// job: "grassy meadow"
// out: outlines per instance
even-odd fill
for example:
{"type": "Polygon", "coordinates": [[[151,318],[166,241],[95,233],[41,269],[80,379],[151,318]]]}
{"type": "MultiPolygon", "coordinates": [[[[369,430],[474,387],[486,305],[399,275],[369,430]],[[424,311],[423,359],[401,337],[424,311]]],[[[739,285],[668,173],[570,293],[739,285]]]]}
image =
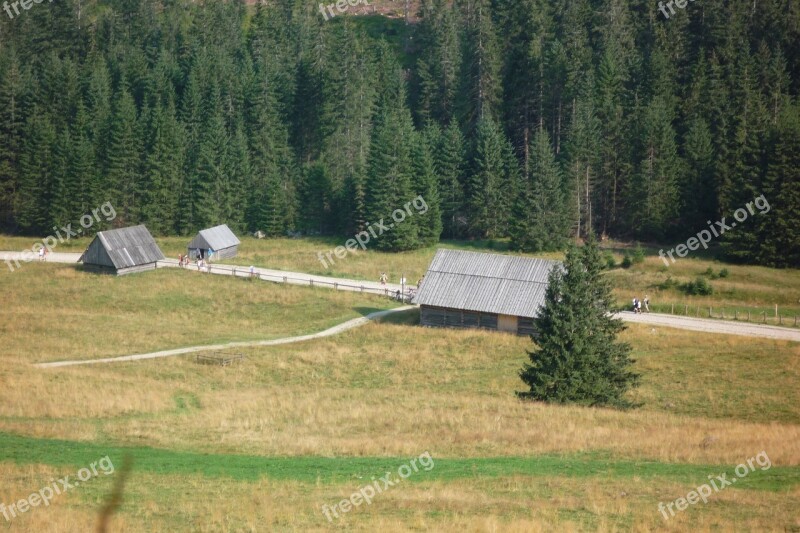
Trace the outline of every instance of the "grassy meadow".
{"type": "MultiPolygon", "coordinates": [[[[118,355],[230,340],[248,340],[309,333],[393,304],[378,297],[167,270],[122,277],[92,275],[67,265],[31,264],[16,272],[2,272],[0,410],[0,503],[8,504],[107,455],[118,469],[114,475],[100,476],[10,521],[0,520],[0,531],[90,531],[126,457],[133,459],[121,507],[112,519],[110,531],[427,531],[635,531],[800,530],[800,344],[632,325],[622,336],[632,344],[643,384],[631,396],[642,405],[628,412],[519,402],[513,394],[523,386],[517,375],[531,340],[495,332],[419,329],[416,310],[331,337],[295,344],[244,349],[245,362],[227,368],[197,365],[191,355],[143,361],[42,370],[30,362],[118,355]],[[427,451],[436,463],[330,523],[321,511],[427,451]],[[735,466],[764,451],[773,466],[757,470],[667,521],[658,510],[658,502],[671,502],[724,471],[732,478],[735,466]]],[[[305,241],[282,241],[288,248],[279,255],[276,241],[273,268],[286,268],[312,247],[305,241]]],[[[366,272],[383,254],[364,253],[342,261],[343,268],[357,258],[366,272]]],[[[752,287],[768,288],[770,275],[797,274],[764,270],[752,287]]],[[[400,254],[396,261],[421,262],[425,252],[400,254]]],[[[633,269],[655,270],[648,260],[633,269]]],[[[269,243],[258,242],[265,261],[269,243]]]]}
{"type": "MultiPolygon", "coordinates": [[[[653,311],[706,317],[710,306],[714,317],[718,317],[724,312],[726,317],[733,318],[736,312],[742,320],[749,314],[753,322],[763,321],[765,312],[768,323],[775,324],[775,304],[784,325],[794,326],[794,317],[800,317],[800,270],[780,270],[763,267],[731,265],[716,261],[709,252],[689,256],[667,266],[658,256],[659,247],[644,247],[645,260],[626,269],[618,267],[608,271],[619,307],[627,309],[633,297],[649,295],[653,311]],[[681,284],[691,282],[702,275],[714,289],[714,294],[706,296],[688,295],[680,288],[681,284]],[[730,273],[725,278],[709,279],[703,274],[709,269],[716,274],[724,268],[730,273]]],[[[434,247],[402,253],[383,253],[369,249],[348,254],[344,259],[334,258],[336,263],[323,266],[318,257],[344,244],[345,238],[309,237],[298,239],[258,239],[244,235],[238,257],[224,262],[244,266],[255,265],[260,267],[345,278],[378,281],[381,272],[387,272],[390,282],[398,282],[403,275],[413,284],[423,276],[438,247],[489,252],[510,253],[506,241],[444,241],[434,247]]],[[[177,259],[178,254],[184,253],[188,239],[181,237],[165,237],[156,239],[167,257],[177,259]]],[[[33,239],[0,235],[0,250],[17,250],[30,249],[33,239]]],[[[634,250],[630,243],[606,242],[603,246],[619,266],[625,253],[634,250]]],[[[86,237],[59,245],[56,251],[82,252],[90,241],[86,237]]],[[[543,254],[517,254],[561,260],[564,254],[547,253],[543,254]]]]}

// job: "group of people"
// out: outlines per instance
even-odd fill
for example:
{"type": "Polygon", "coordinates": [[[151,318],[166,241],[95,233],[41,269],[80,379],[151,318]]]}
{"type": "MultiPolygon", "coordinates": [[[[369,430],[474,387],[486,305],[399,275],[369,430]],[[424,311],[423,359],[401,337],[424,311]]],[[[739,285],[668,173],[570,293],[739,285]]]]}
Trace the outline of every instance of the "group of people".
{"type": "Polygon", "coordinates": [[[633,298],[633,313],[642,313],[642,305],[644,305],[644,311],[650,313],[649,306],[649,296],[645,294],[644,300],[640,300],[636,297],[633,298]]]}
{"type": "MultiPolygon", "coordinates": [[[[188,266],[191,264],[191,260],[189,256],[185,254],[179,254],[178,261],[179,266],[183,268],[188,266]]],[[[198,271],[208,271],[208,266],[205,260],[201,256],[196,260],[196,264],[198,271]]]]}
{"type": "Polygon", "coordinates": [[[45,247],[43,247],[39,249],[38,253],[39,261],[46,261],[46,257],[49,252],[49,250],[45,247]]]}

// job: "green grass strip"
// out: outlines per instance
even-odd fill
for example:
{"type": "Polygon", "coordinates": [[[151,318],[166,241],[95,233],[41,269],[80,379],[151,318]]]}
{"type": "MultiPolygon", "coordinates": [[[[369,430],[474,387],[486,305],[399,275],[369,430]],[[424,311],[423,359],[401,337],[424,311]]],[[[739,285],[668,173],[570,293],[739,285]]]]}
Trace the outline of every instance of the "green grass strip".
{"type": "MultiPolygon", "coordinates": [[[[133,458],[133,470],[166,475],[198,475],[253,481],[263,477],[278,480],[336,483],[354,482],[364,484],[389,472],[396,480],[398,468],[414,457],[272,457],[199,453],[182,451],[33,438],[0,432],[0,461],[10,461],[19,464],[44,464],[69,467],[67,474],[107,455],[116,466],[121,466],[124,455],[133,458]]],[[[484,477],[491,478],[519,476],[547,477],[664,478],[692,487],[707,482],[708,475],[726,473],[729,480],[734,476],[735,465],[697,465],[611,459],[600,453],[561,455],[545,455],[526,457],[444,458],[433,457],[434,467],[429,471],[420,470],[409,477],[408,481],[444,481],[484,477]]],[[[756,470],[739,479],[735,487],[757,490],[780,491],[791,490],[800,485],[800,466],[773,467],[762,471],[756,464],[756,470]]]]}

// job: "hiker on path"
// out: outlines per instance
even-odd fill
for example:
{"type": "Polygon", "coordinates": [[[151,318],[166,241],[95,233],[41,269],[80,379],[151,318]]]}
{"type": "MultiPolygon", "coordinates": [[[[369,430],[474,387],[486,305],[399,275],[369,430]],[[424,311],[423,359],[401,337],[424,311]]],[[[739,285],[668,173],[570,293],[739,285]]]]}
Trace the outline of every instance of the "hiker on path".
{"type": "Polygon", "coordinates": [[[387,282],[387,276],[385,272],[382,272],[380,276],[380,281],[381,285],[385,286],[387,282]]]}
{"type": "Polygon", "coordinates": [[[645,295],[644,301],[643,301],[645,309],[645,310],[648,314],[650,312],[649,307],[649,296],[647,295],[645,295]]]}

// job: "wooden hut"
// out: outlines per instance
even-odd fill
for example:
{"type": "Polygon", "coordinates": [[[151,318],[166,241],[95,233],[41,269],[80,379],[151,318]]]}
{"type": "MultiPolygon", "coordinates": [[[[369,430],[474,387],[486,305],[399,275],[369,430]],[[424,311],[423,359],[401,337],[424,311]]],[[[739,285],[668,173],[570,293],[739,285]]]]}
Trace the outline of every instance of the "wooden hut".
{"type": "Polygon", "coordinates": [[[188,254],[191,259],[204,258],[208,258],[211,251],[213,251],[213,257],[217,259],[222,259],[235,257],[238,252],[238,246],[241,244],[239,240],[226,224],[202,230],[201,230],[188,245],[188,254]]]}
{"type": "Polygon", "coordinates": [[[150,233],[144,225],[130,227],[99,232],[79,259],[85,266],[121,275],[155,269],[157,261],[166,259],[150,233]]]}
{"type": "Polygon", "coordinates": [[[484,328],[528,335],[533,333],[533,322],[544,299],[550,271],[555,267],[560,267],[560,262],[547,260],[477,252],[439,249],[436,254],[413,300],[421,306],[421,324],[425,326],[463,328],[484,328]]]}

